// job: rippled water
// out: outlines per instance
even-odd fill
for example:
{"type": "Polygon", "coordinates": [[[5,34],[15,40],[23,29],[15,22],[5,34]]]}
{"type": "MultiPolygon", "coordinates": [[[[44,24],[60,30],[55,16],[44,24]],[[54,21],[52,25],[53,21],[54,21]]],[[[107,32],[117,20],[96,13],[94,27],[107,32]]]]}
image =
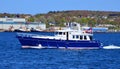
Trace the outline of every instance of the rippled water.
{"type": "MultiPolygon", "coordinates": [[[[107,50],[103,49],[93,50],[76,50],[58,49],[21,49],[20,43],[18,41],[15,37],[16,33],[15,33],[3,32],[5,33],[0,33],[0,69],[119,69],[120,67],[120,49],[113,49],[107,50]]],[[[104,45],[108,45],[113,44],[117,46],[120,46],[120,33],[95,33],[94,38],[100,40],[104,45]]]]}

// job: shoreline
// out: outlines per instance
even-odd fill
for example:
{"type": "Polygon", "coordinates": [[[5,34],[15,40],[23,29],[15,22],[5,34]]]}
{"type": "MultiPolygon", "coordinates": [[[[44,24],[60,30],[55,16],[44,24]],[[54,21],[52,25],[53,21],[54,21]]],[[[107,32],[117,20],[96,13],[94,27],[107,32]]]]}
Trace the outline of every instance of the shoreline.
{"type": "MultiPolygon", "coordinates": [[[[55,32],[53,31],[10,31],[0,30],[0,32],[27,32],[25,33],[30,32],[28,33],[33,32],[39,32],[37,33],[42,32],[55,32]]],[[[120,33],[120,31],[108,31],[106,32],[92,32],[95,33],[120,33]]]]}

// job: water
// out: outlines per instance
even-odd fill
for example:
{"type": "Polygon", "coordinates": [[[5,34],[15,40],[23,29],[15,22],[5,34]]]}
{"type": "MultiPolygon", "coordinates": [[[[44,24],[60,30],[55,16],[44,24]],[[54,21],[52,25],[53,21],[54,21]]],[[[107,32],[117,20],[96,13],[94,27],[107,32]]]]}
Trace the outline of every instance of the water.
{"type": "MultiPolygon", "coordinates": [[[[15,35],[16,33],[3,32],[5,33],[0,33],[0,69],[120,69],[120,57],[119,52],[120,54],[120,49],[111,49],[107,50],[105,49],[91,50],[76,50],[58,49],[21,49],[20,43],[18,41],[15,37],[15,35]]],[[[101,41],[103,44],[103,45],[107,46],[111,44],[115,45],[116,46],[120,46],[120,33],[95,33],[94,38],[101,41]]],[[[41,33],[44,34],[46,33],[41,33]]],[[[51,35],[50,33],[49,35],[51,35]]]]}
{"type": "Polygon", "coordinates": [[[96,33],[94,34],[94,38],[101,41],[102,42],[104,46],[111,45],[120,46],[120,32],[115,32],[117,33],[96,33]]]}

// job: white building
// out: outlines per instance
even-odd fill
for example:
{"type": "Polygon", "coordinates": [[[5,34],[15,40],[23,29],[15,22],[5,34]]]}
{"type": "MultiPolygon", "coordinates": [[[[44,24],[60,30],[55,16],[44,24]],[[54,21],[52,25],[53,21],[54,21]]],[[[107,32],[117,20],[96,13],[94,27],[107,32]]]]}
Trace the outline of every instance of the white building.
{"type": "Polygon", "coordinates": [[[27,21],[23,18],[0,18],[0,22],[25,22],[27,21]]]}
{"type": "Polygon", "coordinates": [[[26,22],[27,21],[23,18],[0,18],[0,29],[6,30],[10,30],[12,27],[13,30],[18,29],[22,27],[23,28],[30,28],[28,29],[34,28],[35,29],[39,27],[41,30],[45,30],[46,28],[46,24],[37,22],[28,22],[30,23],[26,22]]]}

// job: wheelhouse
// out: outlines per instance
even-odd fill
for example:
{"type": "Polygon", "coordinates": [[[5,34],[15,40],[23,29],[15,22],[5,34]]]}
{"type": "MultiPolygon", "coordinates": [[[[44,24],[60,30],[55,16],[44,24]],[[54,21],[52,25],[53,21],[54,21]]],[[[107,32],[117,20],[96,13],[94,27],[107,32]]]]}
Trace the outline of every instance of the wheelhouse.
{"type": "Polygon", "coordinates": [[[61,30],[63,31],[57,31],[56,34],[57,32],[57,37],[61,37],[61,39],[68,40],[92,40],[93,35],[92,34],[84,33],[83,33],[79,31],[71,31],[65,30],[67,31],[63,30],[65,31],[61,30]]]}

